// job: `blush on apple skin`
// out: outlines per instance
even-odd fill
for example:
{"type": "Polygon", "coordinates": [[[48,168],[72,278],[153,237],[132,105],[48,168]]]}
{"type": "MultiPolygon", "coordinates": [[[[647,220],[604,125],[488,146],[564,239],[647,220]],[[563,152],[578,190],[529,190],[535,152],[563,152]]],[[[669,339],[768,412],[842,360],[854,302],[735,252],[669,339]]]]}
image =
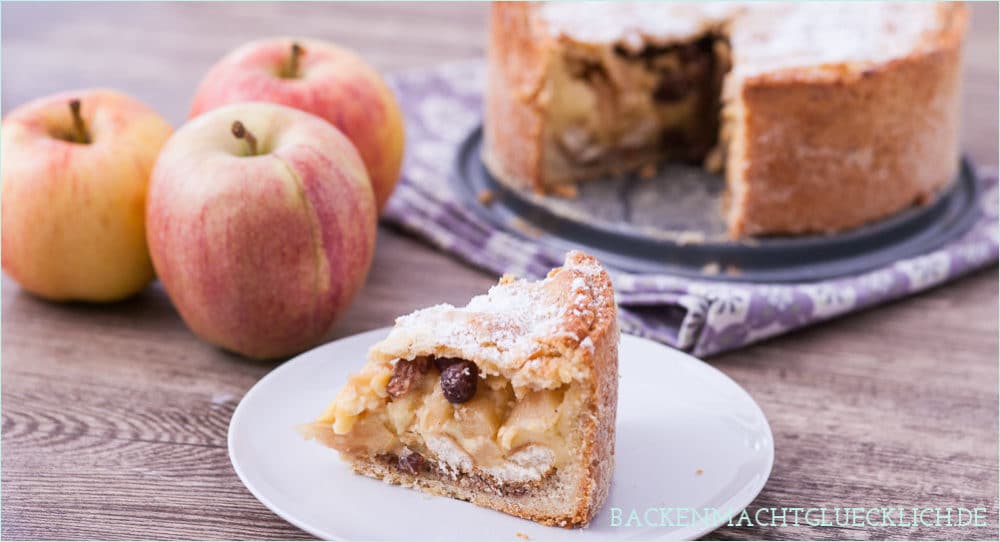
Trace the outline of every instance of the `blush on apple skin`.
{"type": "Polygon", "coordinates": [[[195,95],[190,114],[192,118],[222,105],[251,101],[267,101],[303,110],[323,118],[341,130],[357,148],[368,170],[379,210],[383,209],[399,178],[403,155],[405,132],[402,114],[392,92],[378,73],[357,56],[349,51],[326,42],[304,39],[276,39],[249,43],[233,51],[212,67],[201,83],[195,95]],[[279,73],[288,61],[292,43],[300,44],[305,52],[300,60],[299,78],[283,78],[279,73]]]}
{"type": "Polygon", "coordinates": [[[150,248],[157,274],[185,322],[196,334],[208,342],[253,358],[277,358],[297,353],[322,342],[366,279],[374,251],[377,212],[366,170],[354,147],[336,128],[314,116],[274,104],[248,103],[219,108],[188,123],[168,142],[154,168],[147,208],[147,228],[150,248]],[[246,156],[245,142],[234,138],[229,128],[238,119],[266,147],[259,156],[246,156]]]}
{"type": "Polygon", "coordinates": [[[111,302],[128,297],[143,289],[155,277],[146,244],[144,211],[149,177],[158,153],[172,133],[172,127],[154,111],[133,98],[111,89],[88,89],[57,94],[31,101],[10,112],[3,120],[2,137],[3,161],[2,184],[2,257],[4,270],[27,291],[53,301],[111,302]],[[82,120],[92,140],[88,143],[75,142],[64,138],[75,131],[69,104],[73,100],[80,100],[82,120]]]}

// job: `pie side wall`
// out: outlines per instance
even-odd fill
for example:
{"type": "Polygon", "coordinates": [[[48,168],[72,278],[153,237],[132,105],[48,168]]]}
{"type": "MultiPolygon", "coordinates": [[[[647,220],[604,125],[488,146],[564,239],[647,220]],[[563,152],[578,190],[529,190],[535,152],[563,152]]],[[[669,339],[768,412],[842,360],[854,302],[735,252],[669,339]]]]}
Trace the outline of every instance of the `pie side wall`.
{"type": "Polygon", "coordinates": [[[496,2],[492,4],[489,24],[488,65],[488,81],[485,96],[483,161],[496,178],[515,186],[542,190],[543,125],[541,112],[533,105],[533,98],[540,91],[547,66],[547,44],[543,33],[534,26],[532,14],[535,6],[520,2],[496,2]]]}
{"type": "Polygon", "coordinates": [[[727,217],[732,238],[774,233],[796,234],[833,232],[859,226],[888,216],[917,203],[926,203],[954,179],[959,164],[958,131],[960,110],[962,37],[965,23],[964,9],[957,9],[950,30],[937,45],[863,71],[843,66],[828,66],[806,72],[781,72],[745,80],[740,93],[739,116],[726,168],[731,198],[727,217]]]}

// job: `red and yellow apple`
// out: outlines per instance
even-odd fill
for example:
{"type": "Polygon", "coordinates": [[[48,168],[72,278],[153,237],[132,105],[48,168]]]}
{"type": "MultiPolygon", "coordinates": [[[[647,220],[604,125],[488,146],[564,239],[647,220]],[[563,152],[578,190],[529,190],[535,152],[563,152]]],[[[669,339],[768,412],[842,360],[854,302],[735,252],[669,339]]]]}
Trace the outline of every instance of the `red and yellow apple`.
{"type": "Polygon", "coordinates": [[[376,205],[366,169],[354,146],[338,129],[318,117],[292,108],[266,103],[244,103],[221,107],[187,122],[167,143],[154,167],[147,206],[147,235],[154,266],[166,291],[188,326],[201,338],[213,344],[255,358],[274,358],[297,353],[322,341],[365,280],[374,252],[377,216],[376,205]]]}
{"type": "Polygon", "coordinates": [[[102,302],[118,300],[137,293],[155,277],[146,244],[144,213],[149,178],[158,153],[173,131],[170,125],[155,112],[133,98],[112,90],[92,89],[54,95],[31,101],[10,112],[2,121],[2,257],[4,270],[27,290],[50,300],[102,302]]]}
{"type": "Polygon", "coordinates": [[[392,92],[378,73],[352,52],[323,41],[303,39],[275,39],[249,43],[231,52],[212,67],[202,81],[195,95],[189,116],[194,117],[220,106],[237,102],[258,101],[272,102],[303,110],[323,118],[341,130],[355,145],[367,168],[379,211],[383,208],[399,179],[405,137],[402,115],[392,92]]]}

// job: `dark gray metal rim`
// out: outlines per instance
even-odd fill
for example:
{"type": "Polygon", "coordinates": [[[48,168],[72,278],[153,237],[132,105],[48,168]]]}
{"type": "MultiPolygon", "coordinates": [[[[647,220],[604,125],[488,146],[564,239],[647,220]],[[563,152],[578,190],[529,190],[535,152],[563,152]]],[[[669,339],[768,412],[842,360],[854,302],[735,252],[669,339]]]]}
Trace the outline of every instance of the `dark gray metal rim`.
{"type": "Polygon", "coordinates": [[[792,282],[820,280],[871,270],[901,259],[925,253],[939,247],[968,230],[977,218],[980,189],[968,160],[962,159],[958,181],[929,205],[911,208],[884,220],[837,235],[759,238],[746,241],[683,243],[583,222],[556,215],[496,181],[483,165],[480,157],[482,130],[478,127],[460,145],[451,183],[463,202],[480,218],[515,235],[561,250],[578,248],[592,253],[610,266],[637,273],[664,273],[701,279],[754,282],[792,282]],[[493,200],[488,206],[478,202],[478,196],[483,190],[493,193],[493,200]],[[530,224],[539,234],[529,236],[523,232],[523,223],[530,224]],[[708,273],[707,269],[718,269],[719,273],[708,273]],[[733,275],[726,270],[739,270],[733,275]]]}

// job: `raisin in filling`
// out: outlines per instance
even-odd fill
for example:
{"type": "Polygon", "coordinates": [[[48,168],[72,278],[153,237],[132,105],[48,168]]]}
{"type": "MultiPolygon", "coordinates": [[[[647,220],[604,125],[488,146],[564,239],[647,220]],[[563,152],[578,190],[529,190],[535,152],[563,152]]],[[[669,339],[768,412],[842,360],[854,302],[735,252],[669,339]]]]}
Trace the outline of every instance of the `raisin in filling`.
{"type": "Polygon", "coordinates": [[[360,417],[354,430],[367,435],[368,444],[379,444],[370,450],[383,456],[399,470],[411,474],[432,471],[449,475],[471,474],[508,482],[530,482],[542,479],[568,460],[566,439],[576,422],[575,412],[580,408],[580,392],[568,386],[554,390],[523,391],[516,397],[509,380],[496,375],[482,375],[474,362],[458,358],[420,356],[412,359],[395,359],[385,390],[389,398],[384,413],[360,417]]]}

